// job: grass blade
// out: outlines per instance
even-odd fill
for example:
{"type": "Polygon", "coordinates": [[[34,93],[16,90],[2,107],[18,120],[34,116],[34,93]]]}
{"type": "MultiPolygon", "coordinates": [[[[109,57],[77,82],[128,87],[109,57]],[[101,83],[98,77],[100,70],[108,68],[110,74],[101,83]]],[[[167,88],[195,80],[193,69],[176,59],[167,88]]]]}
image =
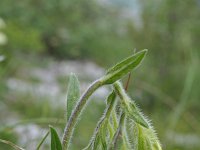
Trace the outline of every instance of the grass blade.
{"type": "Polygon", "coordinates": [[[120,98],[121,102],[122,108],[125,112],[128,117],[139,124],[147,128],[149,128],[149,126],[148,122],[140,111],[139,109],[134,102],[134,101],[129,98],[120,82],[116,82],[114,85],[114,87],[116,91],[120,98]]]}
{"type": "Polygon", "coordinates": [[[6,144],[10,146],[16,150],[26,150],[24,149],[9,141],[4,140],[0,139],[0,142],[6,144]]]}
{"type": "Polygon", "coordinates": [[[48,136],[50,132],[48,131],[43,138],[37,147],[36,150],[39,150],[44,142],[48,136]]]}

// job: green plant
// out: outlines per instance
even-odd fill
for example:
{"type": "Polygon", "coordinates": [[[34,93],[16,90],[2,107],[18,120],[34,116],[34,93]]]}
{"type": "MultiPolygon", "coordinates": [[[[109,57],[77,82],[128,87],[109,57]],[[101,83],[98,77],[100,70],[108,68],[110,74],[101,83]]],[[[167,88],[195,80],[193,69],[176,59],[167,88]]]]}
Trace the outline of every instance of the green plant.
{"type": "MultiPolygon", "coordinates": [[[[49,131],[42,140],[37,149],[39,149],[42,144],[47,137],[50,132],[51,134],[51,150],[68,150],[70,147],[71,141],[75,127],[80,117],[82,112],[85,108],[90,96],[99,88],[105,85],[112,85],[113,89],[112,91],[106,100],[106,108],[103,115],[98,122],[93,135],[88,145],[83,150],[95,150],[100,149],[111,150],[120,149],[125,150],[129,149],[140,150],[160,150],[162,149],[159,141],[155,133],[153,128],[148,121],[136,104],[134,100],[129,97],[126,92],[119,80],[124,76],[140,65],[148,50],[143,50],[138,52],[119,63],[107,71],[107,73],[102,77],[94,82],[85,92],[82,96],[80,96],[79,83],[77,77],[73,74],[71,74],[68,87],[67,102],[66,127],[61,141],[55,129],[51,125],[49,131]],[[118,95],[119,99],[116,99],[118,95]]],[[[16,146],[12,144],[6,143],[8,144],[16,149],[21,149],[16,146]]]]}

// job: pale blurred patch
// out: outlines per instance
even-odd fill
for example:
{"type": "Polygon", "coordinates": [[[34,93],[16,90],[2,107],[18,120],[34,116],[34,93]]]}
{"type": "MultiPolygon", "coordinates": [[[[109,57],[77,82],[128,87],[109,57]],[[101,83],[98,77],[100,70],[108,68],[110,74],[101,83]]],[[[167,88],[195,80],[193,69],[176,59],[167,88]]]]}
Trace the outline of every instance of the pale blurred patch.
{"type": "Polygon", "coordinates": [[[3,55],[0,55],[0,62],[2,62],[5,58],[3,55]]]}
{"type": "Polygon", "coordinates": [[[3,45],[7,43],[7,39],[6,35],[0,32],[0,45],[3,45]]]}

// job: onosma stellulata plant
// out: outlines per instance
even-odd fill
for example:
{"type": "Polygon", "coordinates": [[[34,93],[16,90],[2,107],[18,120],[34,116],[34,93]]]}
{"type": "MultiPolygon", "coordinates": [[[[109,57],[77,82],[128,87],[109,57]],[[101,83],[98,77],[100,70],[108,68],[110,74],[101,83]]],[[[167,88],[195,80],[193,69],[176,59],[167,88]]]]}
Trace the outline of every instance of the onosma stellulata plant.
{"type": "MultiPolygon", "coordinates": [[[[84,93],[80,97],[80,89],[79,82],[75,74],[71,74],[70,76],[67,95],[67,110],[66,119],[67,121],[63,136],[61,141],[55,129],[50,125],[51,141],[51,150],[69,150],[75,127],[80,117],[82,112],[85,108],[88,101],[91,95],[99,88],[103,86],[108,84],[112,86],[112,90],[108,96],[106,100],[106,107],[102,116],[99,120],[89,143],[83,150],[149,150],[162,150],[161,145],[153,128],[146,116],[144,116],[134,100],[129,97],[121,83],[120,79],[139,66],[144,58],[148,50],[142,50],[127,58],[108,70],[104,76],[97,80],[92,83],[84,93]]],[[[20,150],[24,149],[8,141],[1,140],[1,142],[8,144],[14,148],[20,150]]],[[[37,149],[40,149],[41,143],[37,149]]],[[[42,140],[43,142],[47,136],[42,140]]]]}

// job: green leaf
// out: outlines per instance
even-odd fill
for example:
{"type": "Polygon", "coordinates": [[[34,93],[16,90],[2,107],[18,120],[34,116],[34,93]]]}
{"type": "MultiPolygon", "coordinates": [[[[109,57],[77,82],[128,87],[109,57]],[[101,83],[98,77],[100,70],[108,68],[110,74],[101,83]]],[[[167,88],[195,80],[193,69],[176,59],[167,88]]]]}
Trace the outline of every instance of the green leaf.
{"type": "Polygon", "coordinates": [[[51,150],[62,150],[62,145],[60,140],[56,131],[53,127],[50,126],[51,138],[51,150]]]}
{"type": "Polygon", "coordinates": [[[138,124],[136,125],[135,126],[136,130],[134,132],[136,131],[137,133],[137,140],[134,140],[138,142],[136,143],[135,144],[135,149],[138,150],[162,150],[160,143],[156,135],[156,134],[152,128],[147,129],[147,128],[142,127],[142,126],[138,124]]]}
{"type": "Polygon", "coordinates": [[[118,124],[117,113],[115,109],[112,111],[112,115],[111,113],[112,117],[111,116],[112,120],[113,128],[115,130],[117,130],[118,126],[118,124]]]}
{"type": "Polygon", "coordinates": [[[96,137],[95,137],[93,145],[92,150],[97,150],[99,148],[100,144],[101,141],[100,136],[98,133],[96,137]]]}
{"type": "Polygon", "coordinates": [[[121,101],[120,100],[123,109],[128,117],[139,124],[147,128],[149,128],[149,126],[148,122],[140,111],[139,109],[134,102],[126,93],[126,92],[123,87],[121,83],[120,82],[116,82],[115,84],[114,82],[114,87],[116,91],[119,96],[121,101]]]}
{"type": "Polygon", "coordinates": [[[146,149],[150,150],[153,150],[150,139],[143,133],[142,127],[139,126],[138,129],[138,145],[137,143],[138,147],[138,150],[148,150],[146,149]]]}
{"type": "Polygon", "coordinates": [[[111,104],[115,101],[116,95],[114,89],[107,98],[106,101],[107,106],[108,105],[113,105],[111,104]]]}
{"type": "Polygon", "coordinates": [[[110,121],[109,120],[108,126],[109,136],[109,140],[113,140],[112,139],[114,135],[114,131],[115,133],[114,128],[110,121]]]}
{"type": "Polygon", "coordinates": [[[80,87],[78,79],[75,74],[71,73],[69,80],[67,95],[67,120],[68,120],[73,110],[76,103],[80,96],[80,87]]]}
{"type": "Polygon", "coordinates": [[[125,111],[127,115],[128,115],[130,119],[132,119],[136,122],[143,126],[144,127],[149,128],[149,124],[147,120],[146,120],[144,116],[136,106],[134,103],[135,102],[129,101],[127,106],[125,107],[125,111]]]}
{"type": "Polygon", "coordinates": [[[116,96],[115,91],[112,91],[107,98],[106,101],[107,106],[105,110],[103,115],[98,122],[93,135],[92,138],[86,148],[82,149],[85,150],[87,150],[92,146],[94,150],[95,150],[101,146],[103,149],[107,149],[107,131],[109,131],[110,130],[108,126],[111,115],[111,113],[113,110],[115,106],[115,104],[116,96]]]}
{"type": "Polygon", "coordinates": [[[102,149],[106,149],[105,150],[107,149],[107,131],[108,127],[107,129],[108,123],[108,119],[106,118],[102,125],[101,129],[100,130],[100,136],[102,149]]]}
{"type": "Polygon", "coordinates": [[[105,84],[111,84],[120,79],[125,75],[130,72],[131,72],[132,69],[134,69],[141,63],[147,52],[146,48],[145,50],[143,50],[129,57],[121,62],[117,64],[113,67],[108,70],[105,77],[103,79],[105,80],[103,80],[105,84]]]}

